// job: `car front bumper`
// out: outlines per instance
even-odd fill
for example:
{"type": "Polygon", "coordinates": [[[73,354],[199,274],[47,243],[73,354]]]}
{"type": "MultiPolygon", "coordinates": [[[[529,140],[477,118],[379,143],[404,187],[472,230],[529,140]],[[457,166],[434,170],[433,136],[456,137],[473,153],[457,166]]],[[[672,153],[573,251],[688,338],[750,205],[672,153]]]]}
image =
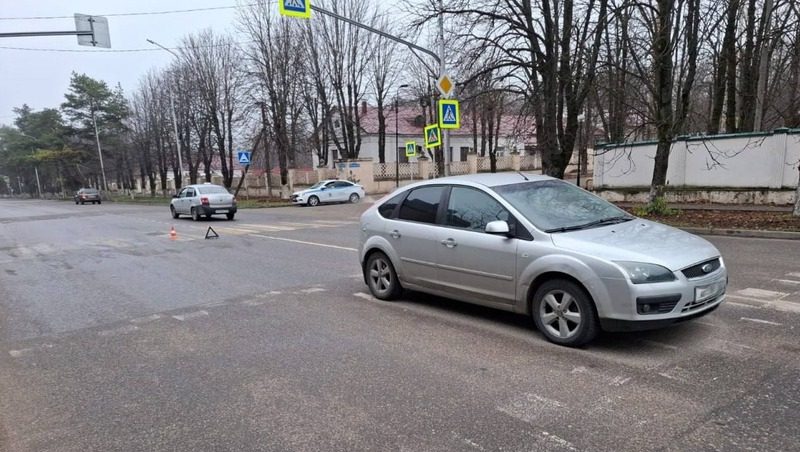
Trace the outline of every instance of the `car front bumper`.
{"type": "Polygon", "coordinates": [[[703,316],[713,311],[725,300],[728,278],[726,267],[722,267],[707,277],[688,279],[676,271],[676,281],[650,284],[634,284],[622,279],[603,279],[610,297],[599,320],[604,331],[632,331],[654,329],[703,316]]]}

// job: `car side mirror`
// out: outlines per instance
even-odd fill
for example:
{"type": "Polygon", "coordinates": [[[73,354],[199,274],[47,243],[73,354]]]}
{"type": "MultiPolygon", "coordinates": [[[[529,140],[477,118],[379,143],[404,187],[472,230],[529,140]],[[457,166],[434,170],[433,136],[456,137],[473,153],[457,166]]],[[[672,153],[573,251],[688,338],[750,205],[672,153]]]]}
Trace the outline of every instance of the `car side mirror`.
{"type": "Polygon", "coordinates": [[[508,223],[505,221],[500,220],[498,221],[493,221],[488,223],[485,228],[485,232],[488,234],[510,236],[510,229],[508,223]]]}

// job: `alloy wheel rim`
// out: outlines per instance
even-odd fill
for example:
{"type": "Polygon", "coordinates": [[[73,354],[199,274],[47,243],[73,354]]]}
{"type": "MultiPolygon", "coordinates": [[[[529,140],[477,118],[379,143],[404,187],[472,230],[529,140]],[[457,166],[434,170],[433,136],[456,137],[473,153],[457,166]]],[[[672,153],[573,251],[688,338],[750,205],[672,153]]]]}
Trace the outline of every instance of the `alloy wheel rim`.
{"type": "Polygon", "coordinates": [[[375,291],[381,294],[388,292],[391,288],[392,280],[391,272],[388,263],[382,259],[375,259],[370,268],[370,280],[375,291]]]}
{"type": "Polygon", "coordinates": [[[576,335],[582,323],[582,315],[579,304],[573,295],[563,290],[552,290],[545,295],[539,309],[539,317],[544,327],[550,335],[562,339],[568,339],[576,335]]]}

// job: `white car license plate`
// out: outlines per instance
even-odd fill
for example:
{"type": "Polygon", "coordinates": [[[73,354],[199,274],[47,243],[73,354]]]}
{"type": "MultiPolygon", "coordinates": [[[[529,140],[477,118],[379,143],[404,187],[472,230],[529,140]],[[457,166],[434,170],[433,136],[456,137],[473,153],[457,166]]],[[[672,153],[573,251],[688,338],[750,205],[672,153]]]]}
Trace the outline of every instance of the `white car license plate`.
{"type": "Polygon", "coordinates": [[[228,209],[219,209],[215,212],[218,213],[228,213],[228,209]]]}
{"type": "Polygon", "coordinates": [[[695,301],[703,301],[715,298],[724,293],[726,286],[726,281],[719,281],[710,285],[695,287],[695,301]]]}

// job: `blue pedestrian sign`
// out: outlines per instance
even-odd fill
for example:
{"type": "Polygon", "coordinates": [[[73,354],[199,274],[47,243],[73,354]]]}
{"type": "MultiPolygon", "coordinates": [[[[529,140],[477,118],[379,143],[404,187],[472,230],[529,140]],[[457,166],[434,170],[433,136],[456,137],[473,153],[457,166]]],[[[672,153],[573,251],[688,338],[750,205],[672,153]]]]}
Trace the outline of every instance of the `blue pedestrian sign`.
{"type": "Polygon", "coordinates": [[[456,100],[439,100],[439,109],[440,127],[443,129],[456,129],[460,128],[460,121],[459,102],[456,100]]]}
{"type": "Polygon", "coordinates": [[[247,151],[238,151],[238,160],[239,164],[244,165],[250,165],[251,163],[251,152],[247,151]]]}
{"type": "Polygon", "coordinates": [[[279,10],[281,15],[292,17],[303,18],[307,19],[310,18],[311,12],[311,5],[310,0],[279,0],[279,10]]]}

